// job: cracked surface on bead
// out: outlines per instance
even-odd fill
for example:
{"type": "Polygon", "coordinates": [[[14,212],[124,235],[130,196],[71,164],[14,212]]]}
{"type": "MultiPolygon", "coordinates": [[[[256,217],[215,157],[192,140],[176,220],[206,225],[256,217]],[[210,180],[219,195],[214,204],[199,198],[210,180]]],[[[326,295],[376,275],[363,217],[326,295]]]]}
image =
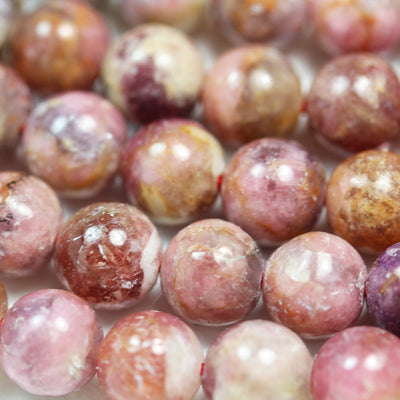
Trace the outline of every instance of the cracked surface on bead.
{"type": "Polygon", "coordinates": [[[367,270],[363,260],[356,250],[344,240],[331,234],[323,232],[309,232],[297,237],[286,243],[273,252],[265,266],[262,287],[264,303],[271,317],[304,337],[314,337],[331,335],[347,327],[359,318],[364,304],[364,293],[367,276],[367,270]]]}
{"type": "Polygon", "coordinates": [[[400,40],[400,4],[398,0],[382,0],[378,1],[362,0],[348,0],[344,1],[332,0],[310,0],[310,6],[311,16],[315,31],[314,33],[324,50],[331,54],[335,54],[347,52],[367,51],[378,52],[389,50],[393,50],[400,40]]]}
{"type": "Polygon", "coordinates": [[[237,151],[231,160],[226,170],[221,190],[225,214],[229,220],[240,226],[262,245],[271,245],[294,237],[311,229],[320,214],[325,191],[325,172],[321,163],[301,145],[296,142],[282,139],[265,138],[248,144],[237,151]]]}
{"type": "Polygon", "coordinates": [[[186,35],[177,29],[160,24],[143,24],[129,31],[117,38],[107,53],[103,64],[102,75],[110,99],[132,119],[142,123],[146,123],[161,118],[178,116],[183,117],[190,114],[198,98],[203,81],[203,61],[200,52],[186,35]]]}
{"type": "Polygon", "coordinates": [[[234,148],[258,138],[269,136],[287,136],[296,124],[302,102],[301,88],[299,80],[285,56],[274,48],[260,45],[247,45],[230,50],[222,54],[216,61],[206,78],[203,89],[202,96],[205,118],[212,131],[221,141],[234,148]]]}
{"type": "Polygon", "coordinates": [[[159,235],[155,227],[143,213],[132,206],[121,203],[96,203],[80,209],[67,223],[61,231],[56,243],[54,259],[58,276],[66,287],[90,303],[99,308],[112,309],[124,308],[137,303],[149,292],[155,283],[161,262],[162,247],[159,235]]]}
{"type": "Polygon", "coordinates": [[[203,16],[208,0],[122,0],[119,6],[119,10],[126,23],[132,26],[142,23],[151,22],[164,23],[186,31],[192,31],[199,23],[203,16]]]}
{"type": "Polygon", "coordinates": [[[203,389],[208,399],[223,400],[240,400],[244,399],[261,400],[267,399],[306,400],[310,399],[310,376],[312,364],[312,358],[304,342],[293,332],[281,325],[268,321],[254,320],[240,323],[224,331],[210,347],[206,356],[202,381],[203,389]]]}
{"type": "Polygon", "coordinates": [[[4,65],[0,64],[0,150],[9,150],[15,148],[20,136],[24,124],[30,112],[32,99],[29,89],[19,76],[11,69],[4,65]]]}
{"type": "Polygon", "coordinates": [[[0,273],[16,277],[28,275],[47,265],[52,253],[55,240],[62,223],[62,210],[60,202],[56,194],[46,183],[35,177],[18,172],[0,172],[0,273]]]}
{"type": "Polygon", "coordinates": [[[98,369],[98,374],[101,385],[111,400],[141,400],[145,399],[160,400],[189,400],[193,399],[200,385],[200,376],[203,358],[200,342],[190,328],[176,317],[159,311],[143,311],[126,317],[120,321],[110,330],[102,344],[99,354],[98,369]]]}
{"type": "Polygon", "coordinates": [[[232,323],[241,319],[251,311],[257,303],[260,293],[260,285],[263,263],[261,253],[253,239],[238,227],[226,221],[215,219],[209,219],[196,222],[183,229],[173,238],[164,254],[160,272],[162,289],[166,298],[177,313],[190,322],[206,325],[222,325],[232,323]]]}
{"type": "Polygon", "coordinates": [[[127,126],[120,112],[108,101],[94,94],[83,92],[70,92],[52,97],[39,103],[27,121],[22,140],[22,151],[23,157],[30,171],[44,180],[63,195],[70,197],[92,197],[106,187],[118,169],[122,150],[126,137],[127,126]]]}
{"type": "Polygon", "coordinates": [[[308,98],[308,110],[312,131],[320,138],[342,149],[353,152],[360,151],[376,147],[384,142],[396,139],[400,134],[400,83],[395,73],[389,64],[383,59],[375,55],[363,53],[341,56],[336,58],[329,62],[317,73],[308,98]]]}
{"type": "Polygon", "coordinates": [[[44,93],[50,93],[74,89],[85,89],[91,87],[99,73],[101,63],[108,46],[110,33],[105,21],[101,15],[89,5],[84,2],[76,0],[65,1],[61,0],[56,0],[46,3],[38,9],[20,18],[11,41],[12,64],[30,86],[44,93]]]}
{"type": "Polygon", "coordinates": [[[400,244],[399,242],[384,251],[375,262],[369,273],[366,289],[366,295],[368,311],[374,322],[380,327],[390,331],[400,337],[400,244]]]}
{"type": "Polygon", "coordinates": [[[91,307],[79,297],[65,291],[52,289],[45,289],[31,293],[19,299],[10,309],[3,320],[0,329],[0,361],[4,370],[11,380],[27,392],[41,396],[62,396],[80,388],[91,380],[95,373],[97,354],[103,335],[100,323],[91,307]]]}
{"type": "Polygon", "coordinates": [[[225,162],[224,151],[217,140],[199,124],[189,120],[177,119],[164,119],[146,126],[136,133],[128,143],[121,164],[121,171],[124,178],[125,188],[132,203],[144,210],[148,216],[158,223],[169,224],[179,224],[190,221],[202,215],[211,208],[219,192],[219,182],[225,168],[225,162]]]}
{"type": "Polygon", "coordinates": [[[306,0],[211,0],[210,11],[211,17],[215,22],[216,26],[229,41],[235,44],[246,42],[261,42],[274,41],[278,43],[290,40],[299,33],[304,23],[306,16],[306,0]]]}
{"type": "Polygon", "coordinates": [[[400,339],[391,333],[379,328],[368,326],[361,326],[347,329],[335,335],[323,345],[317,355],[313,366],[311,383],[313,400],[331,400],[336,399],[359,400],[392,400],[400,398],[400,369],[398,365],[400,358],[400,339]]]}
{"type": "Polygon", "coordinates": [[[326,203],[328,219],[334,231],[358,249],[374,253],[383,251],[388,247],[400,241],[400,156],[395,153],[375,150],[369,150],[357,154],[345,160],[338,165],[333,172],[327,187],[326,203]]]}

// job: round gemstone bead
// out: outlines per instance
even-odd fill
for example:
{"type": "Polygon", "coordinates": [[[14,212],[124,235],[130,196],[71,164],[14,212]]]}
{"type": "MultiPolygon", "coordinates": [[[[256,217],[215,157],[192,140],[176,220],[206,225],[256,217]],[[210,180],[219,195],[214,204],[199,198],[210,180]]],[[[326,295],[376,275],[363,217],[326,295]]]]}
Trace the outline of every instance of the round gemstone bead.
{"type": "Polygon", "coordinates": [[[400,134],[400,82],[389,64],[384,59],[372,54],[358,53],[337,57],[330,61],[317,73],[308,98],[308,110],[311,128],[317,137],[328,143],[350,152],[360,151],[376,147],[385,142],[398,138],[400,134]]]}
{"type": "Polygon", "coordinates": [[[312,364],[312,358],[307,348],[301,339],[294,333],[281,325],[269,321],[257,320],[243,322],[225,330],[209,348],[205,361],[202,385],[208,399],[215,400],[265,399],[306,400],[310,399],[310,376],[312,364]]]}
{"type": "Polygon", "coordinates": [[[62,91],[74,89],[83,89],[91,87],[98,75],[101,63],[108,46],[110,33],[105,21],[100,14],[84,1],[76,0],[54,0],[46,3],[41,7],[29,14],[22,16],[17,23],[11,42],[11,49],[13,64],[17,70],[30,86],[45,93],[62,91]]]}
{"type": "Polygon", "coordinates": [[[235,153],[226,170],[221,190],[223,201],[224,211],[229,220],[238,225],[253,237],[260,245],[271,245],[294,237],[311,229],[320,214],[325,191],[325,173],[322,165],[317,158],[296,142],[282,139],[264,138],[250,143],[242,147],[235,153]]]}
{"type": "Polygon", "coordinates": [[[161,241],[156,228],[144,214],[132,206],[122,203],[106,203],[90,204],[77,212],[67,223],[60,232],[56,242],[54,260],[59,278],[67,288],[90,303],[99,308],[112,309],[128,307],[138,302],[148,293],[155,283],[160,266],[162,250],[161,241]]]}
{"type": "Polygon", "coordinates": [[[46,289],[30,293],[19,299],[10,309],[3,320],[0,329],[0,361],[5,372],[14,382],[27,392],[41,396],[62,396],[78,389],[90,381],[95,373],[97,355],[103,336],[102,329],[94,311],[88,304],[78,297],[65,291],[52,289],[46,289]]]}
{"type": "Polygon", "coordinates": [[[196,222],[181,230],[171,241],[164,255],[160,271],[162,290],[167,300],[178,314],[190,322],[205,325],[222,325],[232,323],[241,319],[255,307],[259,298],[263,258],[254,240],[235,225],[225,221],[216,219],[209,219],[196,222]]]}
{"type": "Polygon", "coordinates": [[[213,133],[223,142],[230,146],[237,147],[252,140],[268,136],[287,136],[296,124],[302,103],[301,89],[299,80],[285,56],[274,48],[261,45],[248,45],[233,49],[219,56],[206,78],[202,94],[205,118],[213,133]]]}
{"type": "Polygon", "coordinates": [[[198,98],[203,81],[203,61],[200,52],[186,35],[177,29],[161,24],[143,24],[119,36],[109,50],[103,64],[102,74],[109,98],[122,110],[135,121],[146,123],[161,118],[179,116],[183,117],[190,114],[198,98]]]}
{"type": "Polygon", "coordinates": [[[172,2],[169,0],[122,0],[119,6],[119,10],[122,17],[128,25],[133,26],[143,23],[154,22],[167,24],[186,31],[192,31],[199,23],[203,16],[208,0],[176,0],[172,2]]]}
{"type": "Polygon", "coordinates": [[[363,260],[356,250],[344,240],[334,235],[323,232],[310,232],[299,236],[286,243],[273,252],[266,263],[263,277],[262,290],[265,305],[272,318],[304,337],[314,337],[331,335],[347,327],[359,318],[364,304],[364,293],[367,276],[367,270],[363,260]]]}
{"type": "Polygon", "coordinates": [[[400,241],[400,156],[395,153],[375,150],[368,150],[354,155],[340,163],[333,172],[327,187],[326,200],[327,213],[329,221],[334,231],[354,246],[360,250],[374,253],[383,251],[388,247],[400,241]]]}
{"type": "Polygon", "coordinates": [[[398,0],[382,0],[378,1],[362,0],[348,0],[344,1],[330,0],[309,0],[311,20],[314,27],[314,34],[323,49],[330,54],[335,54],[349,52],[365,51],[379,52],[387,50],[393,50],[399,42],[400,38],[400,4],[398,0]]]}
{"type": "Polygon", "coordinates": [[[277,43],[287,42],[298,34],[303,26],[306,18],[307,0],[259,0],[255,1],[241,0],[211,0],[210,5],[210,16],[219,30],[231,43],[236,44],[246,42],[262,42],[273,41],[277,43]]]}
{"type": "Polygon", "coordinates": [[[376,327],[366,326],[360,326],[346,329],[332,337],[322,346],[315,359],[312,371],[312,399],[317,400],[346,399],[369,400],[390,400],[397,399],[400,395],[400,370],[399,366],[400,354],[400,339],[391,333],[376,327]]]}
{"type": "Polygon", "coordinates": [[[22,151],[23,157],[30,171],[44,180],[64,196],[81,198],[93,196],[105,188],[118,169],[123,145],[126,138],[126,124],[120,112],[108,101],[92,93],[80,92],[68,92],[43,101],[36,107],[27,121],[22,140],[22,151]]]}
{"type": "Polygon", "coordinates": [[[219,183],[225,168],[225,161],[224,152],[218,141],[200,125],[192,121],[179,119],[166,119],[157,121],[144,127],[131,138],[126,147],[121,165],[121,169],[126,189],[131,202],[143,210],[157,223],[170,224],[179,224],[190,221],[201,216],[211,208],[219,192],[219,183]]]}
{"type": "Polygon", "coordinates": [[[18,141],[24,124],[30,112],[32,99],[29,89],[20,77],[11,69],[4,65],[0,64],[0,121],[3,121],[0,125],[0,150],[9,150],[14,148],[18,141]]]}
{"type": "Polygon", "coordinates": [[[129,316],[116,323],[106,336],[101,346],[98,361],[98,375],[101,385],[111,400],[141,400],[145,399],[160,400],[192,400],[200,385],[200,378],[203,356],[200,343],[192,330],[176,317],[159,311],[144,311],[129,316]]]}
{"type": "Polygon", "coordinates": [[[0,172],[0,273],[10,276],[16,277],[29,275],[46,266],[50,260],[55,240],[62,223],[62,210],[60,202],[54,191],[45,183],[36,177],[17,172],[0,172]]]}
{"type": "Polygon", "coordinates": [[[370,315],[375,323],[380,327],[388,330],[400,337],[400,244],[399,242],[384,251],[375,262],[369,273],[366,288],[366,295],[368,310],[370,315]]]}

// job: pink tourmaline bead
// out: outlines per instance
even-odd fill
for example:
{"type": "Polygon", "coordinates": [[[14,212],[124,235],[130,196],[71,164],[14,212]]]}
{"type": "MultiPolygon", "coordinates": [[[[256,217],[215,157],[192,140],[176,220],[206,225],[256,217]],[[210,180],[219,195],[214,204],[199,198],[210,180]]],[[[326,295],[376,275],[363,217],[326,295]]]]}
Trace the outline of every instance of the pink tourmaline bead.
{"type": "Polygon", "coordinates": [[[66,291],[51,289],[46,289],[33,292],[19,299],[10,309],[4,318],[0,328],[0,361],[5,372],[15,383],[28,392],[41,396],[62,396],[78,389],[90,381],[95,373],[97,355],[103,336],[101,325],[92,308],[84,301],[78,297],[66,291]]]}
{"type": "Polygon", "coordinates": [[[323,232],[309,232],[297,237],[286,243],[273,252],[265,266],[262,287],[264,303],[271,317],[304,337],[314,337],[331,335],[347,327],[359,318],[364,304],[364,293],[367,276],[367,270],[363,260],[356,250],[348,243],[335,235],[323,232]]]}
{"type": "Polygon", "coordinates": [[[387,50],[392,50],[398,43],[400,39],[400,2],[397,0],[381,0],[377,1],[365,0],[348,0],[344,1],[330,0],[309,0],[310,6],[310,13],[314,27],[316,37],[324,50],[331,54],[335,54],[347,52],[366,51],[373,51],[377,52],[387,50]]]}
{"type": "Polygon", "coordinates": [[[222,325],[232,323],[241,319],[251,311],[257,303],[260,293],[260,286],[262,270],[262,257],[255,241],[237,226],[226,221],[215,219],[209,219],[196,222],[181,230],[171,241],[164,255],[160,271],[162,290],[168,301],[177,313],[187,320],[193,323],[208,325],[222,325]]]}
{"type": "Polygon", "coordinates": [[[61,230],[56,242],[54,258],[58,276],[64,285],[73,292],[98,308],[110,309],[125,308],[138,302],[149,292],[155,283],[161,262],[162,246],[158,232],[147,216],[134,207],[123,203],[104,202],[89,205],[79,210],[67,223],[61,230]]]}
{"type": "Polygon", "coordinates": [[[117,38],[109,49],[103,62],[102,75],[106,88],[107,93],[112,102],[131,118],[137,122],[146,123],[162,118],[175,117],[184,117],[190,114],[199,96],[203,81],[203,60],[200,52],[188,36],[176,28],[161,24],[143,24],[125,33],[117,38]]]}
{"type": "Polygon", "coordinates": [[[278,44],[287,42],[295,37],[301,30],[305,22],[307,6],[307,0],[259,0],[255,1],[241,0],[211,0],[210,5],[210,16],[214,21],[217,28],[232,44],[239,44],[245,42],[268,42],[272,41],[278,44]]]}
{"type": "Polygon", "coordinates": [[[271,245],[294,237],[311,229],[320,214],[325,192],[325,171],[319,160],[298,142],[281,139],[265,138],[250,143],[242,147],[235,153],[226,170],[221,191],[225,213],[228,219],[238,225],[248,233],[261,245],[271,245]]]}
{"type": "Polygon", "coordinates": [[[18,141],[24,124],[30,112],[32,100],[29,88],[21,78],[11,69],[4,65],[0,64],[0,121],[3,121],[0,125],[0,151],[5,150],[12,150],[16,145],[18,141]]]}
{"type": "Polygon", "coordinates": [[[62,207],[56,194],[46,183],[35,177],[18,172],[0,172],[0,273],[10,276],[16,277],[28,275],[47,265],[51,257],[55,240],[62,223],[62,207]]]}
{"type": "Polygon", "coordinates": [[[394,400],[400,398],[400,339],[391,333],[379,328],[367,326],[361,326],[347,329],[335,335],[323,345],[317,355],[313,366],[311,383],[313,400],[394,400]]]}
{"type": "Polygon", "coordinates": [[[281,325],[268,321],[254,320],[240,323],[224,331],[210,347],[206,356],[202,381],[202,385],[207,398],[211,400],[262,400],[266,399],[305,400],[310,399],[310,376],[312,364],[312,358],[306,346],[299,336],[281,325]]]}
{"type": "Polygon", "coordinates": [[[43,101],[36,107],[28,119],[22,138],[22,151],[23,157],[30,171],[44,180],[63,196],[84,198],[94,196],[106,187],[118,169],[122,150],[126,137],[127,126],[120,112],[107,100],[97,95],[87,92],[68,92],[43,101]]]}
{"type": "Polygon", "coordinates": [[[106,336],[100,348],[98,362],[98,376],[101,385],[111,400],[192,400],[200,385],[200,379],[203,357],[201,345],[194,333],[187,325],[174,316],[158,311],[144,311],[129,316],[116,323],[106,336]]]}
{"type": "Polygon", "coordinates": [[[182,224],[193,220],[203,215],[210,209],[217,197],[221,178],[225,168],[225,158],[223,149],[215,137],[199,124],[193,121],[181,119],[162,119],[146,126],[136,133],[127,144],[121,163],[121,170],[124,180],[126,190],[132,203],[140,208],[156,222],[164,224],[182,224]]]}
{"type": "Polygon", "coordinates": [[[192,31],[199,23],[203,16],[208,0],[145,0],[122,0],[119,5],[119,10],[124,21],[129,25],[134,26],[142,23],[153,22],[163,23],[187,31],[192,31]]]}
{"type": "Polygon", "coordinates": [[[323,141],[346,151],[355,152],[377,147],[384,142],[394,140],[400,136],[400,82],[390,64],[377,55],[365,53],[357,53],[336,57],[319,70],[315,78],[308,97],[307,106],[311,128],[314,134],[323,141]]]}

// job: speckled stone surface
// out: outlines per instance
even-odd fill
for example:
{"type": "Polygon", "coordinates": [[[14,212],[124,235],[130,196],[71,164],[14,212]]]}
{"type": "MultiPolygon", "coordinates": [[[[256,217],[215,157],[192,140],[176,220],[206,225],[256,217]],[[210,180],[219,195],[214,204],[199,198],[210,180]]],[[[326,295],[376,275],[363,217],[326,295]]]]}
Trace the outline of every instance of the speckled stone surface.
{"type": "Polygon", "coordinates": [[[400,244],[399,242],[384,251],[375,262],[369,273],[366,288],[366,295],[368,311],[374,322],[380,327],[386,329],[400,337],[400,244]]]}
{"type": "Polygon", "coordinates": [[[363,260],[356,250],[344,240],[334,235],[323,232],[310,232],[299,236],[284,244],[271,254],[265,266],[262,285],[263,300],[267,310],[272,318],[304,337],[315,337],[331,335],[347,327],[358,319],[363,308],[365,284],[367,277],[367,270],[363,260]]]}
{"type": "Polygon", "coordinates": [[[0,274],[15,277],[25,276],[34,273],[48,264],[52,253],[55,240],[62,223],[62,210],[60,202],[56,194],[48,185],[38,178],[18,172],[0,172],[0,274]]]}
{"type": "Polygon", "coordinates": [[[335,399],[358,400],[392,400],[400,398],[400,369],[398,365],[400,358],[400,339],[388,332],[379,328],[367,326],[361,326],[347,329],[335,335],[324,344],[318,353],[313,365],[312,376],[312,395],[314,400],[330,400],[335,399]]]}
{"type": "Polygon", "coordinates": [[[116,39],[108,51],[103,64],[102,75],[110,99],[122,110],[135,121],[145,123],[164,117],[183,117],[190,114],[198,98],[203,81],[203,60],[199,51],[188,37],[182,32],[175,28],[160,24],[143,24],[123,34],[116,39]]]}
{"type": "Polygon", "coordinates": [[[45,93],[50,93],[74,89],[85,89],[91,87],[99,73],[101,63],[108,46],[110,33],[103,17],[86,2],[77,0],[54,0],[46,3],[38,9],[21,17],[15,29],[11,42],[11,49],[13,65],[30,86],[45,93]]]}
{"type": "Polygon", "coordinates": [[[307,4],[307,0],[210,0],[210,16],[217,28],[232,44],[236,44],[246,42],[268,42],[272,41],[276,43],[287,42],[299,33],[303,26],[306,16],[307,4]]]}
{"type": "Polygon", "coordinates": [[[203,18],[208,0],[132,0],[122,0],[119,5],[119,11],[123,20],[129,25],[132,26],[143,23],[154,22],[167,24],[186,31],[191,31],[198,26],[199,22],[203,18]]]}
{"type": "Polygon", "coordinates": [[[6,150],[7,151],[12,150],[16,145],[18,141],[24,124],[30,112],[32,99],[29,89],[20,77],[10,68],[0,63],[0,151],[6,150]]]}
{"type": "Polygon", "coordinates": [[[400,134],[400,83],[395,73],[391,67],[384,59],[372,54],[364,53],[356,53],[335,58],[329,62],[317,73],[308,97],[308,111],[311,128],[317,137],[344,150],[352,152],[360,151],[376,147],[384,142],[396,139],[400,134]]]}
{"type": "Polygon", "coordinates": [[[240,226],[262,245],[270,245],[287,240],[311,229],[320,214],[325,191],[325,172],[322,165],[317,158],[297,142],[282,139],[264,138],[245,145],[235,153],[226,170],[221,190],[225,214],[229,220],[240,226]]]}
{"type": "Polygon", "coordinates": [[[260,286],[263,262],[261,253],[253,239],[238,227],[226,221],[215,219],[208,219],[195,222],[181,230],[172,240],[164,254],[160,272],[162,289],[165,297],[177,313],[185,319],[193,323],[207,325],[222,325],[237,322],[250,312],[256,306],[260,293],[260,286]]]}
{"type": "Polygon", "coordinates": [[[15,5],[13,0],[0,0],[0,47],[2,47],[9,37],[10,30],[12,26],[13,20],[15,17],[15,5]]]}
{"type": "Polygon", "coordinates": [[[230,50],[219,56],[207,76],[203,87],[202,98],[205,118],[213,133],[223,142],[232,147],[237,147],[252,140],[268,136],[287,136],[296,124],[302,103],[301,89],[299,80],[285,56],[274,48],[261,45],[247,45],[230,50]]]}
{"type": "Polygon", "coordinates": [[[22,139],[22,155],[30,171],[44,180],[63,196],[84,198],[94,196],[106,187],[118,169],[127,131],[126,123],[118,109],[105,99],[95,94],[76,91],[54,96],[39,103],[27,120],[22,139]]]}
{"type": "Polygon", "coordinates": [[[347,52],[367,51],[378,52],[389,50],[393,50],[397,45],[400,39],[400,4],[398,0],[381,0],[377,1],[363,0],[348,0],[344,1],[330,0],[309,0],[312,22],[314,26],[314,34],[323,49],[330,54],[335,54],[347,52]]]}
{"type": "Polygon", "coordinates": [[[211,208],[219,192],[220,181],[225,168],[225,158],[223,149],[217,140],[203,127],[194,121],[179,119],[167,119],[157,121],[144,127],[133,136],[128,143],[124,152],[121,167],[126,190],[132,203],[140,208],[151,218],[158,223],[174,225],[184,223],[200,217],[211,208]]]}
{"type": "Polygon", "coordinates": [[[217,400],[240,400],[245,399],[260,400],[269,399],[306,400],[310,399],[310,376],[312,364],[312,358],[306,346],[296,334],[281,325],[269,321],[257,320],[241,322],[221,334],[209,349],[206,357],[202,382],[203,389],[208,399],[217,400]]]}
{"type": "Polygon", "coordinates": [[[400,241],[400,156],[394,153],[375,150],[369,150],[357,154],[341,162],[334,170],[328,183],[326,198],[327,216],[332,227],[335,232],[360,250],[375,253],[383,251],[391,245],[400,241]]]}
{"type": "Polygon", "coordinates": [[[162,249],[160,237],[155,227],[144,214],[132,206],[122,203],[95,203],[82,208],[74,215],[70,219],[60,232],[55,247],[54,261],[58,276],[66,287],[98,308],[112,309],[123,308],[131,306],[141,300],[152,288],[157,278],[161,260],[162,249]]]}
{"type": "Polygon", "coordinates": [[[191,400],[195,395],[200,385],[200,376],[203,358],[200,342],[190,328],[176,317],[159,311],[150,310],[130,315],[115,324],[106,337],[101,346],[98,362],[98,375],[101,385],[111,400],[141,400],[145,399],[160,400],[191,400]]]}
{"type": "Polygon", "coordinates": [[[13,381],[27,392],[41,396],[62,396],[80,388],[91,380],[95,373],[97,354],[103,335],[100,323],[94,311],[88,304],[78,297],[65,291],[52,289],[46,289],[30,293],[19,299],[10,309],[3,320],[0,329],[0,362],[5,372],[13,381]]]}

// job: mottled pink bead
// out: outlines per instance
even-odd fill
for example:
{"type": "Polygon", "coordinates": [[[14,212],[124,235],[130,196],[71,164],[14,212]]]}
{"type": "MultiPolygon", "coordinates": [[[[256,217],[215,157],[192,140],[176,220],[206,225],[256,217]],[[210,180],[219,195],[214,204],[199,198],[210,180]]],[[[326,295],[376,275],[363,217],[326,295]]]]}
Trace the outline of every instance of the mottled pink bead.
{"type": "Polygon", "coordinates": [[[187,35],[175,28],[160,24],[143,24],[129,31],[118,37],[108,51],[103,63],[102,75],[109,98],[132,119],[138,122],[147,123],[161,118],[174,117],[183,117],[190,114],[199,96],[203,80],[203,62],[201,54],[197,48],[187,35]]]}
{"type": "Polygon", "coordinates": [[[22,149],[23,157],[30,171],[44,180],[62,195],[72,197],[89,197],[98,194],[110,181],[118,169],[123,145],[126,138],[126,124],[121,114],[110,102],[95,94],[83,92],[68,92],[43,101],[37,106],[27,121],[22,140],[22,149]]]}
{"type": "Polygon", "coordinates": [[[186,31],[192,31],[199,23],[203,16],[208,0],[122,0],[119,6],[119,10],[122,17],[128,25],[135,25],[148,22],[155,22],[167,24],[186,31]]]}
{"type": "Polygon", "coordinates": [[[344,240],[334,235],[323,232],[310,232],[299,236],[286,243],[273,252],[266,264],[263,277],[262,290],[264,303],[271,317],[304,337],[314,337],[331,335],[347,327],[359,318],[364,304],[364,293],[367,276],[367,270],[363,260],[356,250],[344,240]]]}
{"type": "Polygon", "coordinates": [[[29,89],[19,76],[11,69],[4,65],[0,64],[0,121],[3,121],[0,125],[0,150],[10,150],[14,148],[18,141],[24,124],[30,112],[32,99],[29,89]]]}
{"type": "Polygon", "coordinates": [[[0,361],[5,372],[14,382],[27,392],[42,396],[62,396],[78,389],[90,381],[95,373],[97,355],[103,336],[101,325],[92,308],[80,298],[70,293],[60,290],[46,289],[33,292],[19,299],[10,309],[4,318],[0,328],[0,361]]]}
{"type": "Polygon", "coordinates": [[[152,288],[157,278],[161,260],[162,246],[158,232],[147,216],[134,207],[123,203],[105,203],[92,204],[81,209],[70,219],[60,232],[56,242],[54,260],[58,275],[65,286],[79,296],[99,308],[112,309],[128,307],[140,301],[152,288]]]}
{"type": "Polygon", "coordinates": [[[292,238],[311,229],[320,214],[325,191],[325,173],[321,163],[299,143],[282,139],[264,138],[250,143],[238,150],[227,167],[222,186],[222,196],[225,213],[229,220],[240,226],[262,245],[269,245],[292,238]]]}
{"type": "Polygon", "coordinates": [[[101,346],[98,361],[98,375],[101,385],[111,400],[192,400],[200,385],[200,376],[203,358],[201,346],[199,341],[192,330],[184,323],[174,316],[158,311],[143,311],[129,316],[116,323],[106,336],[101,346]]]}
{"type": "Polygon", "coordinates": [[[360,326],[347,329],[335,335],[324,344],[318,353],[312,369],[312,392],[313,400],[331,400],[335,399],[358,400],[392,400],[400,398],[400,369],[399,365],[400,355],[400,339],[388,332],[379,328],[366,326],[360,326]]]}
{"type": "Polygon", "coordinates": [[[216,26],[219,30],[231,43],[236,44],[246,42],[264,42],[273,41],[276,43],[284,43],[295,37],[300,31],[304,24],[306,16],[306,8],[307,0],[211,0],[210,5],[210,14],[216,26]]]}
{"type": "Polygon", "coordinates": [[[262,137],[279,136],[287,136],[296,125],[302,103],[302,97],[299,79],[285,56],[275,48],[259,45],[246,45],[226,52],[219,57],[208,74],[205,81],[202,94],[202,100],[204,108],[204,116],[212,131],[221,141],[233,147],[237,147],[243,144],[262,137]]]}
{"type": "Polygon", "coordinates": [[[311,6],[311,14],[315,32],[314,33],[324,50],[331,54],[335,54],[347,52],[366,51],[371,51],[376,52],[388,50],[392,50],[398,43],[400,39],[400,4],[398,0],[381,0],[377,1],[363,0],[348,0],[344,1],[330,0],[310,0],[311,6]]]}
{"type": "Polygon", "coordinates": [[[243,322],[228,329],[221,334],[209,349],[205,361],[202,385],[207,398],[213,400],[241,400],[245,399],[258,400],[267,399],[306,400],[310,399],[310,376],[312,364],[312,358],[307,348],[301,339],[295,333],[280,325],[269,321],[255,320],[243,322]]]}
{"type": "Polygon", "coordinates": [[[36,177],[17,172],[0,172],[0,273],[16,277],[28,275],[47,265],[52,253],[55,240],[62,223],[62,210],[60,202],[54,191],[45,183],[36,177]]]}
{"type": "Polygon", "coordinates": [[[241,319],[255,307],[260,294],[260,285],[262,270],[262,259],[261,254],[254,240],[237,226],[226,221],[215,219],[209,219],[196,222],[181,230],[171,241],[164,255],[160,272],[162,289],[167,300],[178,314],[190,322],[207,325],[222,325],[232,323],[241,319]]]}
{"type": "Polygon", "coordinates": [[[156,222],[166,224],[181,224],[197,218],[205,214],[212,206],[219,192],[219,183],[225,168],[225,161],[224,152],[218,141],[203,127],[194,121],[179,119],[167,119],[157,121],[143,128],[133,136],[126,146],[121,165],[121,170],[128,195],[132,203],[142,209],[156,222]]]}
{"type": "Polygon", "coordinates": [[[396,139],[400,136],[400,83],[391,66],[383,59],[373,54],[359,53],[337,57],[326,64],[316,75],[308,97],[308,111],[311,127],[315,135],[322,140],[347,151],[355,152],[377,147],[384,142],[396,139]]]}

